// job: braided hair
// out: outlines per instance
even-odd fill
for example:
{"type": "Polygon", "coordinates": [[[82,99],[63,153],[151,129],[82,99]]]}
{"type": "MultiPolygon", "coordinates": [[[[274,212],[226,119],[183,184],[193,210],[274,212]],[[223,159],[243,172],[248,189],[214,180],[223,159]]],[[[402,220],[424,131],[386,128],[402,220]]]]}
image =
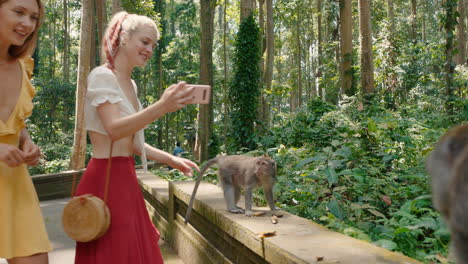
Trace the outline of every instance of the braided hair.
{"type": "Polygon", "coordinates": [[[160,35],[158,28],[156,24],[153,20],[148,17],[134,14],[129,14],[124,11],[120,12],[115,14],[111,20],[106,30],[102,43],[102,51],[105,56],[107,64],[107,67],[114,71],[115,67],[115,58],[122,43],[122,32],[125,32],[127,37],[137,30],[141,25],[147,25],[155,29],[157,36],[158,40],[160,35]]]}

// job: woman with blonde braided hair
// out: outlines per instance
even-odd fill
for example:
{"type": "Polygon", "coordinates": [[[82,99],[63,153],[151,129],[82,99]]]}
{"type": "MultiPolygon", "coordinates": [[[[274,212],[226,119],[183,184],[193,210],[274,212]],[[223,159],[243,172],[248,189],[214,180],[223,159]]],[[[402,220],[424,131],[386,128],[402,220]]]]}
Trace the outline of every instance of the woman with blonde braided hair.
{"type": "Polygon", "coordinates": [[[143,109],[137,97],[137,88],[135,82],[130,78],[134,67],[143,67],[150,58],[159,38],[159,32],[155,22],[148,17],[121,12],[114,15],[108,26],[103,41],[102,49],[106,57],[106,63],[93,69],[88,78],[88,86],[85,101],[85,116],[86,126],[92,145],[92,157],[77,189],[75,196],[90,193],[102,198],[104,194],[104,185],[110,146],[113,144],[112,153],[112,162],[107,201],[111,214],[111,224],[106,234],[97,240],[84,243],[77,242],[75,264],[152,264],[163,263],[158,243],[160,234],[153,225],[146,209],[143,197],[137,181],[134,165],[133,154],[140,155],[145,170],[147,158],[166,164],[181,171],[191,177],[193,169],[199,170],[198,166],[190,160],[175,156],[146,144],[144,140],[143,130],[145,126],[166,114],[183,108],[191,99],[192,87],[187,87],[184,81],[167,88],[157,102],[143,109]]]}

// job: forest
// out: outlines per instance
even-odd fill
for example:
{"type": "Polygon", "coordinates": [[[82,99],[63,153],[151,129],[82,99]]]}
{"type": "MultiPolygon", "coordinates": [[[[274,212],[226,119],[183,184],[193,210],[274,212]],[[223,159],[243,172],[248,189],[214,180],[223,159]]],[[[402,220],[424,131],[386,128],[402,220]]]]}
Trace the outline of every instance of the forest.
{"type": "MultiPolygon", "coordinates": [[[[100,47],[104,28],[112,15],[120,10],[148,16],[158,22],[162,35],[151,59],[145,67],[134,71],[133,78],[139,87],[138,96],[144,106],[156,102],[164,89],[179,81],[212,85],[211,103],[206,105],[190,105],[174,113],[167,114],[146,128],[145,137],[147,143],[169,152],[180,142],[186,156],[201,165],[213,156],[234,154],[259,155],[267,154],[278,162],[278,176],[274,191],[278,206],[293,214],[310,219],[331,229],[428,263],[448,263],[449,231],[440,215],[432,206],[430,180],[425,168],[426,159],[440,136],[450,128],[468,122],[468,58],[467,54],[468,0],[462,0],[138,0],[46,0],[45,5],[46,14],[34,55],[35,65],[33,83],[36,88],[33,114],[28,122],[28,129],[34,141],[41,147],[44,157],[39,166],[30,169],[32,174],[43,174],[83,168],[91,154],[83,128],[82,101],[86,88],[86,78],[91,68],[103,63],[100,47]]],[[[155,174],[171,180],[192,180],[175,171],[153,170],[155,174]]],[[[258,205],[265,204],[259,190],[255,198],[258,205]]],[[[215,181],[215,170],[210,170],[207,180],[215,181]]]]}

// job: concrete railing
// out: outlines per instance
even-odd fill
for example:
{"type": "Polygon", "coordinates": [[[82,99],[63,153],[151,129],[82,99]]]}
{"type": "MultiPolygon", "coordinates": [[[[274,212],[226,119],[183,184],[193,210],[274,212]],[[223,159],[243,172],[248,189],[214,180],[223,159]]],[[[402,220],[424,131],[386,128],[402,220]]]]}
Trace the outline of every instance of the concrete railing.
{"type": "MultiPolygon", "coordinates": [[[[272,224],[270,218],[271,214],[266,207],[253,209],[267,211],[267,215],[260,217],[247,217],[243,215],[227,213],[221,188],[207,183],[200,184],[189,224],[185,225],[184,220],[186,210],[195,182],[169,182],[152,174],[139,171],[138,177],[152,220],[161,232],[161,237],[167,241],[185,263],[240,263],[244,264],[253,263],[347,263],[351,264],[384,263],[421,263],[398,253],[391,252],[363,241],[352,238],[330,230],[309,220],[283,212],[283,216],[277,224],[272,224]],[[255,234],[267,231],[276,231],[276,236],[268,238],[258,238],[255,234]]],[[[240,200],[239,205],[244,203],[240,200]]]]}
{"type": "MultiPolygon", "coordinates": [[[[38,194],[39,200],[42,201],[56,199],[65,198],[70,196],[72,185],[74,175],[76,174],[78,183],[81,178],[81,175],[84,173],[85,169],[77,171],[65,171],[57,173],[49,174],[36,174],[31,177],[34,185],[38,194]]],[[[153,162],[148,162],[148,168],[153,168],[160,167],[161,164],[157,164],[153,162]]],[[[141,165],[136,167],[141,169],[141,165]]]]}
{"type": "MultiPolygon", "coordinates": [[[[243,215],[227,213],[225,206],[222,190],[217,186],[201,182],[189,224],[185,225],[184,220],[186,210],[194,185],[194,181],[184,182],[169,182],[150,173],[138,170],[138,179],[151,217],[153,222],[161,232],[161,236],[177,253],[184,263],[194,264],[201,263],[239,263],[243,264],[254,263],[338,263],[342,264],[393,263],[421,263],[415,260],[370,244],[332,231],[309,220],[283,212],[283,216],[277,224],[272,224],[270,220],[271,213],[266,207],[253,209],[257,211],[267,211],[266,216],[256,217],[247,217],[243,215]],[[275,231],[277,236],[266,238],[258,238],[255,234],[267,231],[275,231]]],[[[55,174],[39,175],[32,176],[40,201],[69,197],[74,172],[70,171],[55,174]]],[[[244,203],[240,200],[239,205],[244,203]]]]}
{"type": "Polygon", "coordinates": [[[74,174],[77,174],[77,183],[84,171],[84,169],[77,172],[75,171],[66,171],[58,173],[50,174],[40,174],[32,176],[32,180],[38,194],[39,200],[41,201],[57,199],[68,197],[70,196],[74,174]]]}

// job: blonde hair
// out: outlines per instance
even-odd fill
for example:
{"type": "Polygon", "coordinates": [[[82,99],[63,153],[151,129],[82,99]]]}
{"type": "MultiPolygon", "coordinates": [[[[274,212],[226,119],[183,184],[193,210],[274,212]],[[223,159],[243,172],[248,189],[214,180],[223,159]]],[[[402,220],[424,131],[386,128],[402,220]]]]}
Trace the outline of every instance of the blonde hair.
{"type": "MultiPolygon", "coordinates": [[[[39,29],[43,21],[44,15],[44,8],[42,3],[41,0],[36,0],[37,5],[38,3],[39,13],[37,23],[35,28],[33,32],[32,32],[21,46],[13,45],[10,46],[8,51],[9,55],[15,58],[23,58],[32,55],[36,46],[38,35],[39,29]]],[[[0,0],[0,6],[9,1],[10,0],[0,0]]]]}
{"type": "Polygon", "coordinates": [[[125,11],[121,11],[113,16],[107,27],[102,43],[102,53],[105,54],[106,61],[110,69],[114,69],[114,61],[117,54],[118,50],[121,45],[123,35],[127,38],[131,37],[141,26],[149,26],[156,31],[156,37],[158,41],[160,37],[160,33],[156,24],[152,19],[146,16],[139,15],[133,14],[129,14],[125,11]],[[126,34],[121,34],[123,32],[126,34]]]}

